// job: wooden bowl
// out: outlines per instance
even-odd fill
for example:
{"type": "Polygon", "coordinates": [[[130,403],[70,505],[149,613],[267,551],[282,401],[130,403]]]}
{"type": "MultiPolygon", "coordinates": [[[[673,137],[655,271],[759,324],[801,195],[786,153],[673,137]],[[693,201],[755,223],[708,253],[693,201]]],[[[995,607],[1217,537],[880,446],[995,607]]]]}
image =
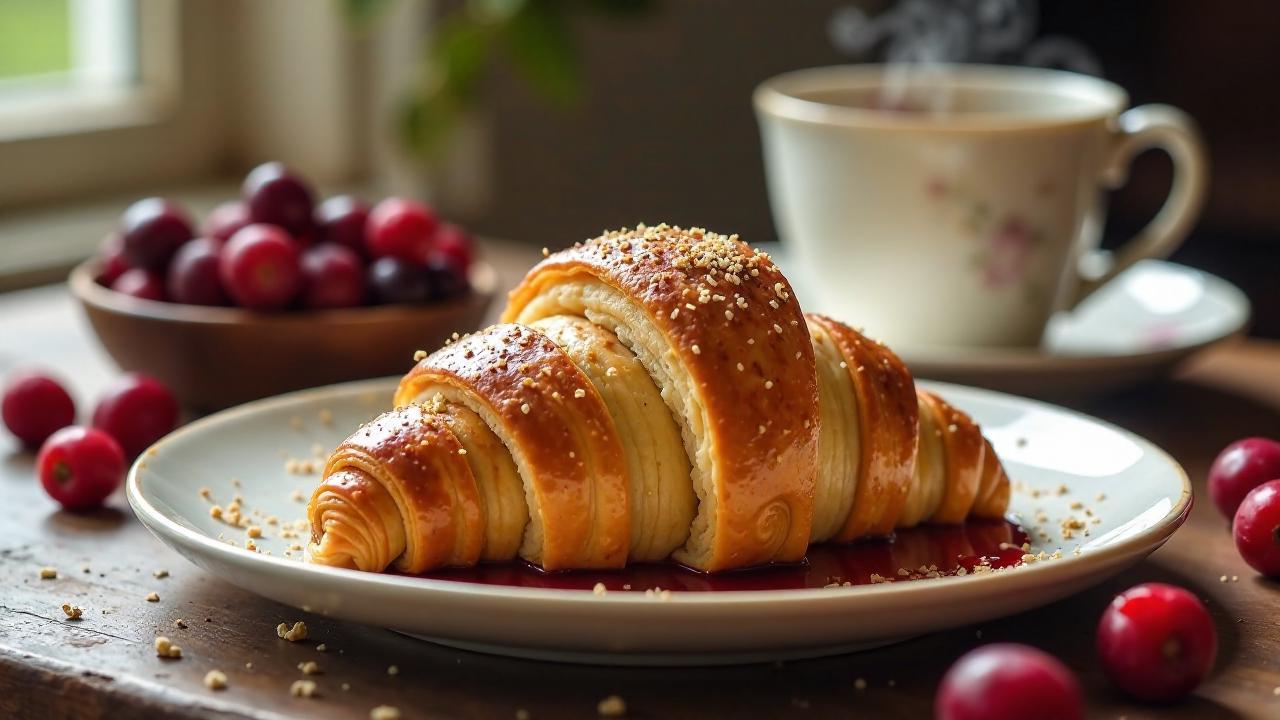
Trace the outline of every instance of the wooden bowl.
{"type": "Polygon", "coordinates": [[[496,291],[497,277],[491,265],[476,261],[471,271],[472,293],[456,300],[420,305],[393,305],[322,311],[259,313],[236,308],[199,306],[144,300],[113,291],[95,282],[99,264],[93,259],[74,268],[68,281],[72,292],[80,301],[97,336],[122,369],[150,374],[168,384],[185,406],[201,413],[293,390],[350,380],[402,374],[412,366],[416,349],[435,350],[453,333],[475,330],[483,319],[496,291]]]}

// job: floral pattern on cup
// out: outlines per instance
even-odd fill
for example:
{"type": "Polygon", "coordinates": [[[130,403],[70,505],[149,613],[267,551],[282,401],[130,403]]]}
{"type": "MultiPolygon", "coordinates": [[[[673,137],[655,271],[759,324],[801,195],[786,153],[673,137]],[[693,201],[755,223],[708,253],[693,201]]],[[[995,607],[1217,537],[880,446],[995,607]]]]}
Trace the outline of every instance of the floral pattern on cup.
{"type": "MultiPolygon", "coordinates": [[[[985,201],[974,197],[941,177],[934,176],[925,180],[925,196],[936,202],[946,202],[961,212],[960,225],[978,244],[971,258],[971,264],[981,276],[983,286],[991,292],[1023,284],[1028,295],[1037,295],[1041,288],[1031,287],[1028,278],[1032,263],[1036,256],[1036,248],[1045,240],[1042,233],[1018,210],[997,212],[985,201]]],[[[1046,185],[1042,181],[1036,189],[1046,185]]]]}

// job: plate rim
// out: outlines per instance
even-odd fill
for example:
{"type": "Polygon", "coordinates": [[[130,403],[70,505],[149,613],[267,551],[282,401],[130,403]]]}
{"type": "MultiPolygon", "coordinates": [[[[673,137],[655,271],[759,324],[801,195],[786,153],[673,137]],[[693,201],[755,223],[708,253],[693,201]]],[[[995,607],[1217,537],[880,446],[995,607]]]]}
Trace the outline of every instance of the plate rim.
{"type": "Polygon", "coordinates": [[[276,569],[282,576],[334,581],[332,589],[346,589],[349,583],[369,586],[368,592],[429,592],[455,599],[517,600],[540,603],[582,603],[656,607],[678,605],[687,608],[694,606],[756,605],[761,603],[814,604],[843,601],[853,596],[883,601],[901,597],[917,597],[923,592],[947,588],[957,593],[970,594],[1030,582],[1042,576],[1061,573],[1056,567],[1083,568],[1090,564],[1109,564],[1159,548],[1186,521],[1194,502],[1192,486],[1184,467],[1158,445],[1117,425],[1066,407],[1007,393],[951,383],[923,380],[916,383],[935,391],[988,396],[1001,403],[1029,404],[1097,424],[1136,442],[1146,452],[1154,453],[1181,481],[1180,495],[1172,508],[1153,525],[1125,539],[1078,556],[1067,556],[1050,562],[1019,566],[1016,571],[948,577],[942,585],[927,583],[882,583],[847,587],[690,592],[672,591],[669,602],[658,602],[639,592],[611,593],[600,597],[590,590],[518,587],[395,575],[323,566],[246,551],[186,527],[169,518],[147,498],[141,482],[149,461],[173,440],[277,406],[286,406],[333,394],[354,395],[386,389],[399,379],[393,376],[347,382],[296,391],[246,403],[205,416],[181,427],[150,446],[130,468],[126,481],[126,497],[137,518],[166,545],[177,546],[208,556],[225,566],[261,565],[259,573],[276,569]]]}

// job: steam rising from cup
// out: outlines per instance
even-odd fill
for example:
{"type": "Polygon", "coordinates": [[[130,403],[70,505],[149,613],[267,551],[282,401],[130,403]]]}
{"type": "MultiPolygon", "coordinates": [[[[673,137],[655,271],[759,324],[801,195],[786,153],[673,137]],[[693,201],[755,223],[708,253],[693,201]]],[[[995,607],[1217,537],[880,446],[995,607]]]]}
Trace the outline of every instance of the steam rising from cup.
{"type": "Polygon", "coordinates": [[[828,34],[835,49],[859,60],[876,59],[890,66],[888,79],[874,105],[885,110],[902,110],[940,114],[950,111],[952,99],[947,92],[938,90],[925,96],[909,96],[912,85],[922,84],[944,89],[946,83],[935,82],[946,73],[945,65],[956,63],[986,63],[1026,65],[1061,69],[1101,76],[1101,65],[1092,52],[1078,41],[1062,36],[1035,37],[1039,22],[1038,0],[899,0],[888,9],[871,17],[860,6],[850,5],[835,10],[828,24],[828,34]]]}

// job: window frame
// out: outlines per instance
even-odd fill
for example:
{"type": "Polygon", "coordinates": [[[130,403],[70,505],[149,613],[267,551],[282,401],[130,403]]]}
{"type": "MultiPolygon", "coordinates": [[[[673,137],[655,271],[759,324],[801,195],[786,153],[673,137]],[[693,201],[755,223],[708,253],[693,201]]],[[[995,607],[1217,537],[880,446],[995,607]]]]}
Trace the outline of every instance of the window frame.
{"type": "Polygon", "coordinates": [[[54,91],[34,102],[25,102],[14,108],[0,108],[0,146],[25,140],[101,131],[117,128],[152,124],[170,116],[179,99],[182,61],[178,40],[180,29],[180,9],[175,0],[134,0],[134,36],[137,42],[136,79],[129,86],[96,90],[72,88],[54,91]]]}
{"type": "MultiPolygon", "coordinates": [[[[9,108],[0,107],[0,210],[21,204],[42,203],[111,192],[118,184],[105,176],[66,179],[77,174],[76,160],[99,150],[121,145],[145,149],[136,131],[170,124],[179,135],[194,135],[200,128],[181,112],[189,97],[184,84],[187,69],[199,59],[192,57],[183,36],[193,10],[212,10],[178,0],[132,0],[134,7],[133,31],[137,46],[135,81],[126,86],[95,91],[53,91],[48,98],[33,102],[20,101],[9,108]]],[[[143,167],[134,167],[122,176],[124,186],[171,179],[162,172],[150,178],[143,167]]],[[[188,152],[177,142],[172,151],[188,152]]],[[[140,155],[140,166],[150,159],[140,155]]]]}

